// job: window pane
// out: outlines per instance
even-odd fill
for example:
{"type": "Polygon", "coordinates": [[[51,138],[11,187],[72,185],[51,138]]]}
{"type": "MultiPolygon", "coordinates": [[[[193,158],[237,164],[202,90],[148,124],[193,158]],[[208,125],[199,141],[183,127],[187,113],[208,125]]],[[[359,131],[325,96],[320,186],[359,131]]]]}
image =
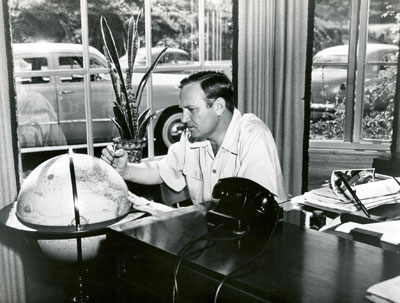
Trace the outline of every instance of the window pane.
{"type": "Polygon", "coordinates": [[[310,127],[310,139],[321,140],[343,140],[346,96],[346,91],[348,67],[349,34],[350,22],[350,1],[317,0],[316,2],[314,34],[312,80],[311,116],[310,127]]]}
{"type": "Polygon", "coordinates": [[[363,106],[362,139],[369,139],[391,141],[392,128],[397,69],[398,47],[398,26],[396,16],[400,11],[400,7],[399,3],[389,7],[389,2],[380,0],[371,0],[370,4],[368,34],[367,56],[365,70],[363,106]]]}
{"type": "MultiPolygon", "coordinates": [[[[76,122],[71,112],[76,112],[79,119],[84,118],[86,112],[73,102],[69,102],[69,107],[64,106],[66,98],[71,98],[76,94],[76,90],[70,85],[78,85],[83,86],[81,67],[75,59],[82,56],[81,45],[78,53],[70,51],[68,47],[81,43],[80,4],[79,0],[53,3],[51,1],[34,0],[30,1],[10,1],[11,23],[13,42],[13,49],[17,96],[19,141],[22,149],[22,170],[27,173],[39,164],[54,155],[66,152],[66,146],[75,142],[86,143],[86,132],[79,134],[79,138],[73,136],[69,129],[77,129],[76,124],[86,125],[84,121],[76,122]],[[77,74],[54,74],[54,72],[66,67],[59,63],[77,71],[77,74]],[[70,62],[60,62],[52,56],[59,56],[61,52],[70,62]],[[69,112],[65,112],[68,108],[69,112]]],[[[81,95],[76,95],[75,100],[81,100],[81,95]]]]}
{"type": "Polygon", "coordinates": [[[232,18],[232,7],[231,0],[205,0],[205,60],[209,63],[219,63],[226,60],[230,61],[232,58],[232,37],[233,33],[232,18]]]}

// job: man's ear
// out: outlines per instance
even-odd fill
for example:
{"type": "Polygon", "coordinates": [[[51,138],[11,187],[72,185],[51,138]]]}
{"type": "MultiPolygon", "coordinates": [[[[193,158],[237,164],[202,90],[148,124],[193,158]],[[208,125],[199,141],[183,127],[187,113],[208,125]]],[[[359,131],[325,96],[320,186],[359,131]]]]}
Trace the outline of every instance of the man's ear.
{"type": "Polygon", "coordinates": [[[214,101],[214,105],[215,111],[217,115],[217,116],[221,116],[225,110],[226,108],[226,103],[225,101],[221,96],[214,101]]]}

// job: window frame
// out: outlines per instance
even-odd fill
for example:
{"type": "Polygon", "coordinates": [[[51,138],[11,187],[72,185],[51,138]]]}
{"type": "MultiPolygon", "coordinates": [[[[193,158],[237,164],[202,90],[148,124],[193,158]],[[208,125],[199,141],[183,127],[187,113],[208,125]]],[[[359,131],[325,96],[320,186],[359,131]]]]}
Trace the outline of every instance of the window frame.
{"type": "MultiPolygon", "coordinates": [[[[368,41],[368,24],[370,0],[362,0],[350,1],[350,13],[349,48],[348,63],[339,65],[346,65],[348,69],[346,88],[346,100],[353,100],[353,102],[346,102],[343,141],[329,140],[309,140],[309,146],[312,148],[325,148],[369,150],[389,151],[391,142],[386,141],[362,139],[363,103],[365,75],[366,66],[378,64],[378,62],[368,62],[366,56],[366,49],[368,41]],[[364,80],[356,84],[356,79],[362,79],[364,80]]],[[[387,63],[387,65],[397,65],[397,63],[387,63]]]]}
{"type": "MultiPolygon", "coordinates": [[[[27,153],[58,150],[64,150],[70,148],[76,149],[87,148],[87,154],[94,156],[94,147],[99,147],[104,146],[108,143],[94,143],[93,132],[93,121],[91,113],[91,83],[90,79],[91,75],[102,73],[109,73],[107,68],[90,68],[89,43],[89,32],[88,5],[87,0],[80,0],[81,26],[82,31],[83,65],[81,69],[74,69],[74,74],[83,76],[84,80],[84,90],[86,118],[86,136],[87,140],[86,144],[80,144],[65,146],[53,146],[36,148],[25,148],[21,149],[21,153],[27,153]]],[[[199,35],[199,61],[193,62],[194,64],[170,66],[158,66],[156,70],[160,72],[167,71],[180,71],[185,70],[194,71],[198,71],[206,69],[218,69],[222,70],[230,67],[233,65],[217,61],[214,63],[206,63],[205,56],[205,0],[198,0],[199,18],[198,17],[199,35]]],[[[146,58],[151,58],[151,0],[144,0],[145,14],[145,38],[146,58]]],[[[37,76],[61,76],[70,73],[70,69],[59,70],[50,69],[45,71],[15,72],[14,79],[21,77],[28,76],[32,77],[37,76]]],[[[154,142],[153,131],[148,132],[148,158],[152,159],[154,156],[154,142]]],[[[146,86],[147,91],[146,102],[148,107],[152,108],[152,82],[150,77],[146,86]]],[[[135,72],[142,73],[147,71],[149,64],[149,60],[147,59],[146,65],[133,68],[135,72]]],[[[153,121],[151,120],[149,124],[149,129],[153,129],[153,121]]]]}

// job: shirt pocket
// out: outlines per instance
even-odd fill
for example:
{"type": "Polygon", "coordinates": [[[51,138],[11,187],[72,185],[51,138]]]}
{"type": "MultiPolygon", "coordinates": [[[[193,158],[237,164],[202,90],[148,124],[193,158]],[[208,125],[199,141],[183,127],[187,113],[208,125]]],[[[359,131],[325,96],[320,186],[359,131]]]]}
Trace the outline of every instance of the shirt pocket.
{"type": "Polygon", "coordinates": [[[198,203],[202,203],[203,182],[203,178],[201,172],[198,167],[196,168],[185,166],[183,170],[183,174],[185,177],[189,193],[191,199],[194,204],[198,203]]]}

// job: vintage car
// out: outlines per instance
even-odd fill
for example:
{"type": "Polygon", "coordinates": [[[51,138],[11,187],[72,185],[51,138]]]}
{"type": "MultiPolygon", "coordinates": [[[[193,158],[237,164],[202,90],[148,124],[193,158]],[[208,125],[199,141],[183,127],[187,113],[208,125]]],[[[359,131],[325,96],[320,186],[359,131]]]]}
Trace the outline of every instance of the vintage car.
{"type": "MultiPolygon", "coordinates": [[[[166,52],[160,61],[158,66],[183,66],[193,64],[189,54],[184,50],[176,48],[168,48],[166,52]]],[[[135,66],[142,66],[146,65],[147,61],[146,50],[145,48],[139,48],[135,60],[135,66]]],[[[159,54],[163,49],[162,47],[153,47],[151,50],[151,63],[155,60],[159,54]]],[[[120,59],[120,61],[122,68],[127,68],[127,56],[125,53],[120,59]]]]}
{"type": "MultiPolygon", "coordinates": [[[[315,121],[321,119],[328,119],[332,118],[338,106],[342,106],[343,99],[346,93],[347,77],[348,49],[349,45],[338,45],[321,50],[313,57],[312,80],[311,119],[315,121]]],[[[377,79],[379,72],[387,68],[387,63],[397,62],[398,52],[398,46],[387,44],[378,44],[370,43],[367,45],[366,60],[371,63],[366,65],[364,87],[370,84],[377,79]]],[[[384,105],[383,103],[376,107],[375,110],[384,110],[384,105]]],[[[365,105],[364,110],[369,110],[365,105]]]]}
{"type": "MultiPolygon", "coordinates": [[[[34,147],[86,144],[86,111],[84,94],[83,52],[82,45],[76,44],[52,43],[13,43],[13,50],[17,92],[19,135],[21,148],[34,147]]],[[[154,122],[154,134],[156,141],[155,146],[164,152],[169,145],[178,140],[184,126],[181,122],[181,112],[178,105],[179,101],[179,82],[188,75],[184,73],[159,73],[155,71],[152,78],[153,88],[152,92],[153,106],[153,112],[163,109],[154,122]]],[[[113,116],[112,108],[114,100],[114,94],[104,55],[95,48],[89,47],[91,73],[90,82],[91,115],[93,122],[93,133],[94,143],[100,143],[111,142],[113,137],[118,135],[116,128],[109,118],[113,116]]],[[[141,72],[133,73],[133,86],[137,86],[146,69],[141,68],[141,72]]],[[[145,94],[142,100],[141,109],[147,107],[145,94]]]]}

